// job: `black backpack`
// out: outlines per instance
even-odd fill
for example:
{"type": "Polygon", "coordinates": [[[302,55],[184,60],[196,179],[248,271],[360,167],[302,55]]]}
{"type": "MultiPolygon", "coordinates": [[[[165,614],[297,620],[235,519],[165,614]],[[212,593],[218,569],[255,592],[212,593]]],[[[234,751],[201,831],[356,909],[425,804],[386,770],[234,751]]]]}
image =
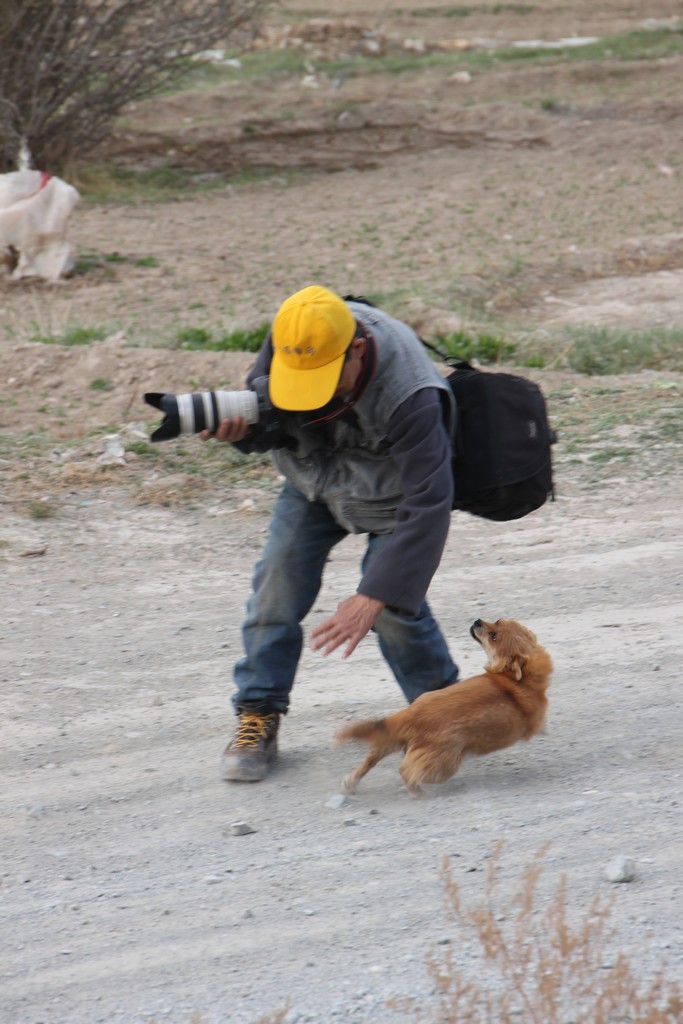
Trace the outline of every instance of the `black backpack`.
{"type": "Polygon", "coordinates": [[[447,378],[456,401],[456,422],[453,440],[454,508],[495,521],[506,521],[520,518],[537,509],[554,496],[551,450],[557,435],[549,426],[543,393],[534,382],[509,373],[481,371],[464,362],[457,362],[447,378]]]}
{"type": "MultiPolygon", "coordinates": [[[[522,518],[554,497],[551,448],[557,439],[556,432],[549,425],[544,397],[538,385],[531,381],[509,373],[479,370],[465,361],[448,356],[423,339],[419,340],[452,369],[447,378],[455,399],[456,414],[452,439],[453,449],[452,466],[454,482],[453,508],[495,521],[507,521],[522,518]]],[[[367,299],[343,296],[347,299],[372,305],[367,299]]]]}

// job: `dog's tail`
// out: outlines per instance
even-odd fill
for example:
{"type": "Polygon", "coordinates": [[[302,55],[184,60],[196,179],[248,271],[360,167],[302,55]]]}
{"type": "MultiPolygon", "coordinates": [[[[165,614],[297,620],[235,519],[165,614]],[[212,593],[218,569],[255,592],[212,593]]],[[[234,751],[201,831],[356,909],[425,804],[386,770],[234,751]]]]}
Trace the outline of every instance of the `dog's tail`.
{"type": "Polygon", "coordinates": [[[350,724],[339,731],[336,738],[337,744],[341,745],[353,740],[364,742],[371,746],[383,757],[391,753],[403,749],[405,743],[390,731],[388,718],[367,720],[350,724]]]}

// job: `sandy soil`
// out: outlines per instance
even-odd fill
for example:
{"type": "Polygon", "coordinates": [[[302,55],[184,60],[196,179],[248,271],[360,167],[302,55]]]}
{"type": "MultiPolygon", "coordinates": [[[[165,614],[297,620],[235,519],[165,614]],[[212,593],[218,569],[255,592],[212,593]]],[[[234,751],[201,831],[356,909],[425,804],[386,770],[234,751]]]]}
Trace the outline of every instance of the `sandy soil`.
{"type": "MultiPolygon", "coordinates": [[[[404,1019],[386,1000],[411,994],[426,1006],[434,993],[424,957],[444,947],[474,977],[482,955],[448,916],[438,871],[446,854],[466,900],[481,900],[491,851],[504,840],[500,898],[509,897],[536,851],[550,840],[539,896],[545,906],[567,873],[570,917],[579,918],[596,895],[613,896],[614,941],[601,961],[597,987],[622,949],[643,976],[683,977],[681,822],[682,734],[677,672],[683,611],[681,438],[673,417],[681,406],[683,375],[652,371],[630,377],[587,379],[563,369],[527,371],[542,383],[562,436],[556,457],[557,501],[521,522],[499,526],[457,515],[430,599],[464,675],[482,667],[467,628],[475,617],[515,616],[535,630],[556,661],[547,733],[527,745],[466,764],[457,778],[416,802],[401,788],[394,759],[383,762],[344,807],[327,806],[361,752],[331,745],[340,723],[397,709],[402,699],[370,638],[347,663],[305,651],[276,771],[258,787],[220,783],[217,760],[232,728],[230,667],[240,651],[240,622],[277,482],[263,462],[250,465],[192,439],[149,453],[143,391],[240,384],[251,356],[164,350],[183,325],[221,330],[261,324],[285,294],[316,278],[342,291],[373,292],[403,304],[417,327],[446,322],[476,328],[497,317],[546,332],[572,322],[626,327],[683,324],[679,58],[619,67],[587,64],[495,70],[462,84],[433,69],[407,78],[349,78],[340,86],[284,81],[272,95],[241,81],[134,110],[111,150],[130,161],[153,162],[158,141],[209,168],[229,158],[238,170],[281,164],[283,174],[166,204],[80,205],[70,232],[79,254],[123,255],[56,287],[2,282],[0,506],[2,848],[0,970],[0,1020],[5,1024],[190,1024],[249,1024],[290,1002],[287,1022],[387,1024],[404,1019]],[[109,341],[78,349],[29,341],[74,325],[107,327],[109,341]],[[604,866],[619,854],[635,860],[635,879],[619,886],[606,880],[604,866]],[[153,255],[158,267],[135,265],[153,255]]],[[[550,4],[527,15],[485,5],[464,19],[417,17],[430,4],[414,1],[411,16],[348,2],[344,14],[396,39],[459,37],[502,42],[621,31],[678,13],[677,4],[550,4]]],[[[335,553],[307,630],[355,588],[363,539],[351,538],[335,553]]],[[[277,31],[305,15],[304,4],[290,4],[271,21],[277,31]]]]}

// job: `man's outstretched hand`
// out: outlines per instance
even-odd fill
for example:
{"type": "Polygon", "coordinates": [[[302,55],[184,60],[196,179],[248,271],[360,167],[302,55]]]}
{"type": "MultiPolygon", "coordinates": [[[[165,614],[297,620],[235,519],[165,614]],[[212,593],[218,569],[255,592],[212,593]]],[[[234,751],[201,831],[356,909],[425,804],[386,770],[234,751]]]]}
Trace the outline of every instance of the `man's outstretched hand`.
{"type": "Polygon", "coordinates": [[[384,607],[383,602],[360,594],[356,594],[340,603],[334,615],[316,627],[312,632],[311,637],[313,650],[322,650],[323,655],[328,655],[342,644],[347,644],[342,656],[347,659],[356,648],[358,644],[372,627],[384,607]]]}

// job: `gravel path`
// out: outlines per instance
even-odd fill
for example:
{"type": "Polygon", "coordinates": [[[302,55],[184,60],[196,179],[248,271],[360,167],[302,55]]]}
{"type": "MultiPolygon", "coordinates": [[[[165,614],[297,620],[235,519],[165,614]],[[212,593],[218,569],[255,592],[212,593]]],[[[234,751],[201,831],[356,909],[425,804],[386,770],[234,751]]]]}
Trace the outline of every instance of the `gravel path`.
{"type": "MultiPolygon", "coordinates": [[[[402,698],[370,640],[346,664],[306,652],[282,737],[279,766],[264,784],[242,787],[218,781],[218,757],[231,728],[229,667],[239,648],[239,628],[252,565],[267,521],[267,507],[222,514],[143,508],[103,501],[74,505],[52,520],[6,519],[3,529],[2,720],[3,818],[0,954],[0,1019],[7,1024],[149,1024],[249,1024],[291,1001],[287,1022],[357,1021],[375,1024],[410,1019],[386,1006],[387,998],[410,994],[424,1002],[433,987],[424,963],[430,946],[450,948],[459,964],[476,968],[481,950],[463,939],[447,914],[439,868],[446,854],[465,899],[478,901],[485,891],[485,866],[498,839],[505,842],[499,883],[505,900],[540,847],[550,840],[538,896],[547,902],[566,872],[570,915],[581,915],[596,894],[614,894],[615,947],[631,955],[646,978],[662,967],[670,979],[683,975],[681,782],[683,741],[677,671],[683,610],[682,480],[654,476],[643,494],[618,479],[587,495],[566,476],[559,501],[519,523],[497,526],[461,516],[454,519],[446,557],[432,588],[432,602],[465,675],[481,668],[481,653],[467,636],[474,617],[515,616],[534,629],[555,658],[548,731],[528,744],[465,764],[458,777],[416,802],[402,790],[393,757],[382,763],[342,807],[327,806],[360,751],[331,748],[341,722],[398,709],[402,698]],[[604,867],[619,854],[634,859],[637,877],[627,885],[608,882],[604,867]],[[240,820],[254,831],[236,836],[240,820]]],[[[361,542],[351,538],[333,558],[312,623],[355,587],[361,542]]]]}

